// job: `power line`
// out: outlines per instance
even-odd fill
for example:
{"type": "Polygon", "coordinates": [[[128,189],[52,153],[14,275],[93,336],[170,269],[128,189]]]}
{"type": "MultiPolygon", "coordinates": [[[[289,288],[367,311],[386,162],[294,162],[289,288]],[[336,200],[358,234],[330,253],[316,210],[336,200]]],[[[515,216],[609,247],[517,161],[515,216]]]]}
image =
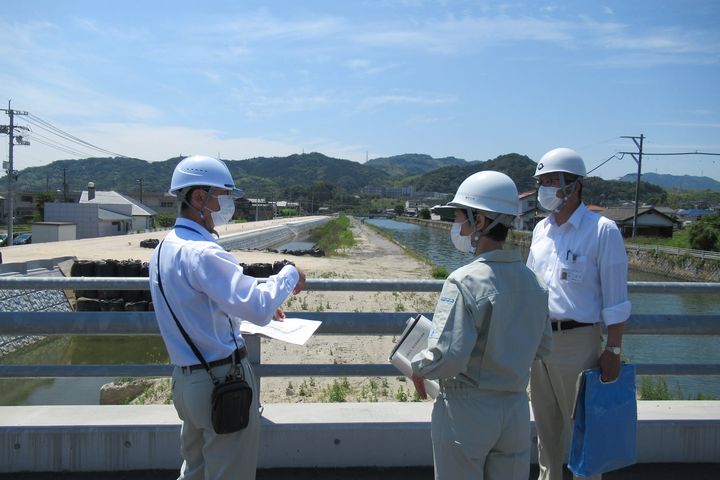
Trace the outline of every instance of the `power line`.
{"type": "Polygon", "coordinates": [[[653,156],[666,156],[689,155],[703,155],[716,156],[720,156],[720,153],[702,152],[694,151],[696,152],[684,152],[662,153],[649,153],[643,152],[643,155],[646,156],[650,155],[653,156]]]}
{"type": "Polygon", "coordinates": [[[57,136],[69,142],[77,144],[86,148],[90,148],[99,152],[116,157],[129,158],[128,156],[111,151],[103,148],[81,139],[71,134],[66,132],[50,123],[31,113],[28,116],[28,122],[57,136]]]}
{"type": "Polygon", "coordinates": [[[610,161],[611,160],[615,158],[619,159],[619,160],[623,159],[625,155],[623,152],[619,157],[617,153],[611,156],[607,159],[592,169],[587,172],[586,171],[586,175],[591,173],[610,161]]]}

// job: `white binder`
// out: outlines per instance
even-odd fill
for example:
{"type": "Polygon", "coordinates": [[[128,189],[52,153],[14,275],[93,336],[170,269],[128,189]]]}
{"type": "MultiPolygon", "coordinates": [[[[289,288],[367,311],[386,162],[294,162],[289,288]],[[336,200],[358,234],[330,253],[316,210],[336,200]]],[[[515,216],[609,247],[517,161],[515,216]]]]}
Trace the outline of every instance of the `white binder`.
{"type": "MultiPolygon", "coordinates": [[[[412,372],[411,361],[416,354],[427,348],[429,334],[432,329],[432,323],[429,319],[419,313],[417,316],[409,318],[407,322],[406,327],[397,343],[390,354],[389,361],[403,374],[408,377],[412,377],[412,372]]],[[[431,398],[436,398],[439,392],[439,385],[437,381],[425,379],[424,381],[426,392],[431,398]]]]}

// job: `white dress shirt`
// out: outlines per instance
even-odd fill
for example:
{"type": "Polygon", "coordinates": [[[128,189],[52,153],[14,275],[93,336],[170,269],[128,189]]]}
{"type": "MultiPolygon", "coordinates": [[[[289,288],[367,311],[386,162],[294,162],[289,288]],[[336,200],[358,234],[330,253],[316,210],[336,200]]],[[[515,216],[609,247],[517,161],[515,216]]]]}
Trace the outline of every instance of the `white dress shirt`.
{"type": "MultiPolygon", "coordinates": [[[[221,247],[204,227],[188,219],[178,218],[174,228],[164,239],[161,250],[160,271],[165,295],[179,321],[208,363],[227,357],[238,347],[245,345],[236,321],[230,321],[228,317],[236,317],[261,325],[269,323],[275,311],[292,292],[299,279],[298,271],[291,265],[286,266],[276,275],[271,276],[266,283],[258,283],[255,278],[243,274],[243,269],[232,255],[221,247]]],[[[180,332],[158,287],[158,248],[150,261],[149,271],[151,291],[156,317],[172,363],[179,366],[193,365],[200,363],[180,332]]]]}
{"type": "Polygon", "coordinates": [[[622,323],[628,319],[631,309],[627,291],[627,257],[622,237],[614,222],[588,210],[582,202],[564,225],[557,226],[554,213],[535,226],[527,265],[543,278],[549,290],[549,311],[551,319],[570,319],[585,323],[603,322],[607,325],[622,323]]]}

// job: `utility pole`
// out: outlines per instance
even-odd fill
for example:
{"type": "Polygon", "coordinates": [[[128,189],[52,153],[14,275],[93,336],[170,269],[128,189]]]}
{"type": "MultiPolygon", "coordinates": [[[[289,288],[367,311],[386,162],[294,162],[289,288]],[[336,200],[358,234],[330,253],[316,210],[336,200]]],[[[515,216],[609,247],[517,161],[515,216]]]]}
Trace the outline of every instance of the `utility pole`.
{"type": "Polygon", "coordinates": [[[139,183],[140,191],[140,196],[139,200],[142,205],[143,201],[143,178],[141,178],[135,181],[139,183]]]}
{"type": "Polygon", "coordinates": [[[620,138],[628,138],[632,139],[638,149],[637,155],[635,152],[618,152],[624,154],[629,154],[635,161],[638,167],[636,179],[635,200],[633,221],[632,238],[634,239],[637,234],[637,223],[639,200],[639,193],[641,173],[642,164],[643,146],[644,136],[642,133],[639,137],[629,136],[623,136],[620,138]]]}
{"type": "Polygon", "coordinates": [[[66,176],[66,168],[63,168],[63,202],[67,204],[68,190],[68,186],[66,176]]]}
{"type": "Polygon", "coordinates": [[[11,102],[8,100],[8,109],[2,109],[9,117],[9,125],[5,126],[0,126],[0,133],[7,133],[9,142],[7,171],[8,185],[8,241],[11,246],[13,239],[14,217],[14,183],[17,178],[17,173],[14,169],[13,162],[13,150],[15,145],[29,145],[30,143],[24,140],[22,135],[15,135],[15,129],[26,130],[28,128],[14,125],[14,115],[28,115],[28,112],[15,110],[11,109],[11,102]]]}

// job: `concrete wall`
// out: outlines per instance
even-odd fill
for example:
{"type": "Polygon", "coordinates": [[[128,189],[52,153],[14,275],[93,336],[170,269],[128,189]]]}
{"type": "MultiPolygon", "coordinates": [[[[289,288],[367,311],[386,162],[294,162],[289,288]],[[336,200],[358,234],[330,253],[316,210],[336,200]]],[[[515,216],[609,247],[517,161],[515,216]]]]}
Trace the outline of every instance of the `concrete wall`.
{"type": "Polygon", "coordinates": [[[221,236],[218,242],[224,248],[228,250],[237,249],[263,249],[282,244],[291,241],[297,237],[305,234],[311,230],[321,226],[329,221],[331,217],[320,218],[298,222],[289,222],[285,224],[248,232],[243,232],[232,235],[223,236],[221,231],[221,236]]]}
{"type": "Polygon", "coordinates": [[[76,225],[69,223],[32,223],[32,239],[33,243],[41,243],[63,241],[76,239],[76,225]]]}
{"type": "Polygon", "coordinates": [[[46,222],[66,222],[76,224],[76,239],[91,238],[99,237],[98,220],[98,204],[57,203],[46,203],[44,207],[46,222]]]}
{"type": "MultiPolygon", "coordinates": [[[[38,471],[106,471],[178,468],[181,462],[179,451],[180,422],[172,406],[164,405],[143,406],[70,406],[0,407],[0,472],[38,471]]],[[[263,413],[259,468],[394,466],[432,466],[430,423],[431,402],[398,403],[265,404],[263,413]]],[[[720,401],[639,401],[638,407],[637,463],[687,462],[692,463],[719,463],[720,457],[720,401]]],[[[535,445],[536,439],[533,427],[532,436],[535,445]]]]}

